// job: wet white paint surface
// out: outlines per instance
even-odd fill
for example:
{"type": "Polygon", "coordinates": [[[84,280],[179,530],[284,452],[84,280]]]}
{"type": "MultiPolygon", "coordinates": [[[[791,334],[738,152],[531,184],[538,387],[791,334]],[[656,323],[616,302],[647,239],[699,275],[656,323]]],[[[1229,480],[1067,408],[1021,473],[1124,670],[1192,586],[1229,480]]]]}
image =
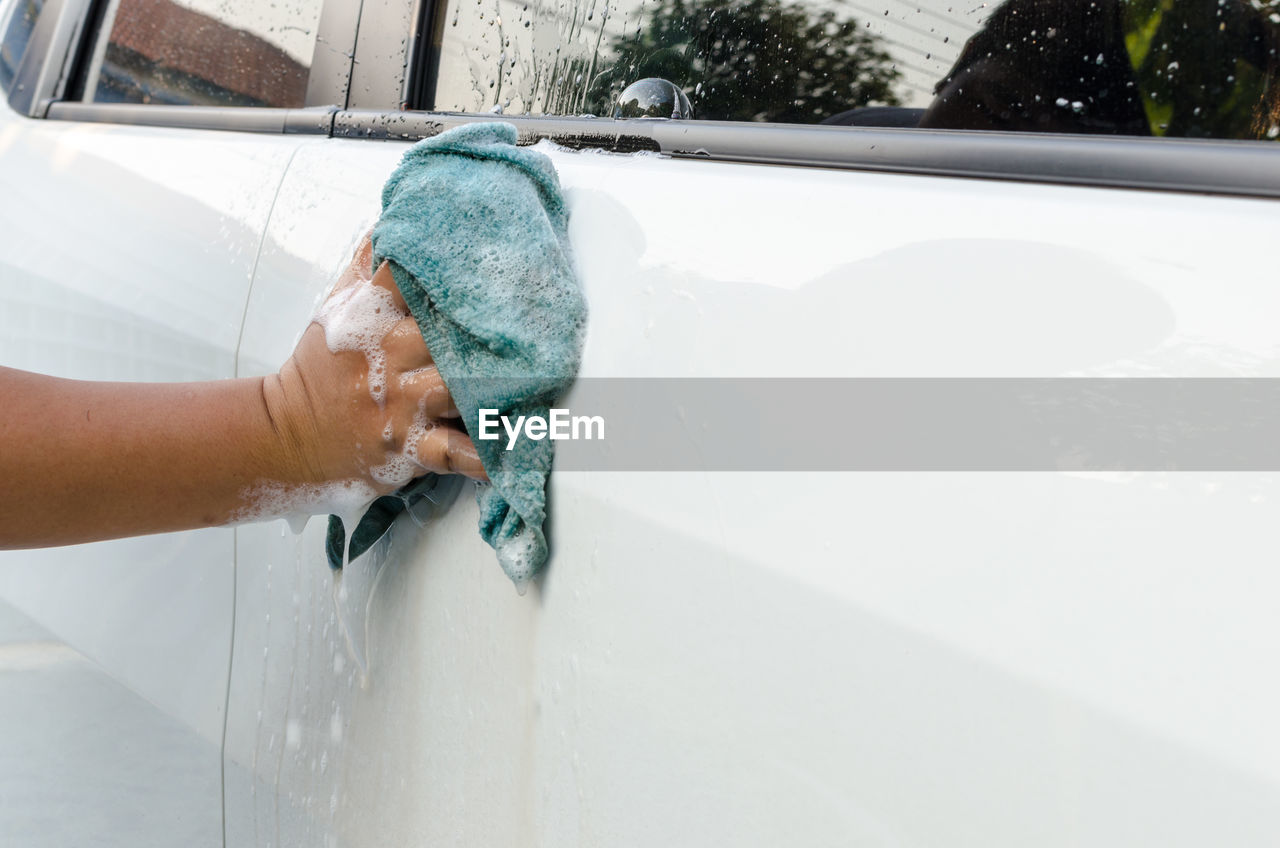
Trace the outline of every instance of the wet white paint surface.
{"type": "MultiPolygon", "coordinates": [[[[1267,673],[1280,631],[1270,540],[1278,519],[1273,476],[1260,474],[571,475],[552,477],[552,567],[523,599],[515,594],[477,535],[469,483],[454,505],[422,526],[403,518],[387,541],[337,579],[324,565],[322,520],[296,538],[278,523],[0,557],[0,811],[0,832],[22,845],[161,841],[216,845],[222,828],[218,791],[235,556],[236,615],[225,748],[227,845],[540,844],[1267,845],[1279,807],[1280,691],[1267,673]]],[[[573,234],[593,313],[584,373],[593,376],[1271,376],[1278,368],[1280,293],[1262,269],[1280,211],[1263,201],[555,153],[575,213],[573,234]]],[[[200,379],[265,372],[282,362],[368,222],[403,145],[100,127],[56,128],[5,119],[0,151],[25,163],[0,220],[0,362],[72,376],[119,379],[200,379]],[[65,223],[17,241],[18,210],[65,223]],[[174,219],[195,222],[159,246],[150,235],[174,219]]]]}
{"type": "MultiPolygon", "coordinates": [[[[10,647],[0,699],[0,782],[0,843],[36,847],[75,844],[221,844],[221,749],[232,629],[234,542],[232,530],[207,530],[45,550],[0,553],[0,602],[38,623],[56,648],[10,647]],[[21,671],[17,668],[71,650],[79,660],[21,671]]],[[[297,139],[25,120],[0,105],[0,319],[0,365],[83,379],[157,381],[207,380],[232,377],[243,314],[263,229],[297,139]]],[[[96,496],[88,484],[76,497],[96,496]]]]}
{"type": "Polygon", "coordinates": [[[6,844],[29,846],[99,845],[112,848],[148,844],[175,844],[212,847],[221,845],[220,787],[217,746],[200,740],[175,716],[146,701],[108,673],[6,603],[0,602],[0,735],[0,830],[6,844]]]}
{"type": "MultiPolygon", "coordinates": [[[[1261,670],[1280,631],[1267,540],[1277,517],[1273,478],[1260,474],[554,474],[551,495],[552,566],[524,599],[514,595],[476,534],[469,492],[425,529],[406,521],[337,583],[322,566],[320,526],[296,539],[271,526],[240,528],[237,636],[227,742],[228,814],[236,844],[708,844],[1131,845],[1267,844],[1280,801],[1273,720],[1280,693],[1261,670]]],[[[1253,270],[1278,208],[1258,201],[698,163],[553,152],[575,213],[573,237],[593,312],[583,373],[593,376],[1259,376],[1276,370],[1280,294],[1253,270]],[[1220,230],[1257,250],[1219,251],[1220,230]]],[[[304,148],[285,184],[252,296],[241,367],[264,368],[290,341],[276,328],[300,319],[375,209],[371,200],[403,147],[333,141],[304,148]],[[325,211],[328,196],[354,198],[349,209],[325,211]]]]}

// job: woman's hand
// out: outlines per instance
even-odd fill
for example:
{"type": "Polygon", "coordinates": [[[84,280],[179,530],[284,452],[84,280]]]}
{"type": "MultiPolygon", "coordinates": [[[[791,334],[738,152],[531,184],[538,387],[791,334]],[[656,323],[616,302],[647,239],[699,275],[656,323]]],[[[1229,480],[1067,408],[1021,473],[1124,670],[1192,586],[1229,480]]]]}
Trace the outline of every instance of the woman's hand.
{"type": "Polygon", "coordinates": [[[290,358],[264,386],[264,397],[285,449],[294,457],[303,480],[317,482],[358,479],[384,494],[425,473],[460,473],[482,481],[486,477],[473,444],[458,422],[458,413],[385,262],[371,277],[371,246],[367,236],[290,358]]]}
{"type": "Polygon", "coordinates": [[[111,383],[67,380],[0,367],[0,514],[0,549],[67,544],[225,524],[289,514],[315,514],[356,507],[427,472],[456,472],[484,480],[484,471],[471,442],[458,423],[456,409],[385,265],[370,277],[370,248],[367,238],[280,373],[267,377],[191,383],[111,383]]]}

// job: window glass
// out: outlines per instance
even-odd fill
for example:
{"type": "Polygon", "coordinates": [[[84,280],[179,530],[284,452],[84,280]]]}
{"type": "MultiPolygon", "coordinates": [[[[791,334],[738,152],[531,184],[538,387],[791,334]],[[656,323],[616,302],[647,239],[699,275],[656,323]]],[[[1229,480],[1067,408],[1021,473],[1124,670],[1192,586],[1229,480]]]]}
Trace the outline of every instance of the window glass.
{"type": "Polygon", "coordinates": [[[22,60],[44,0],[20,0],[14,5],[0,45],[0,89],[7,92],[11,87],[19,66],[22,60]]]}
{"type": "Polygon", "coordinates": [[[148,103],[186,105],[299,107],[304,104],[322,0],[282,0],[268,3],[257,0],[114,0],[106,12],[102,31],[110,36],[98,39],[85,82],[86,100],[101,102],[148,103]]]}
{"type": "Polygon", "coordinates": [[[696,119],[1212,138],[1273,139],[1280,135],[1280,0],[1022,0],[961,4],[943,0],[734,0],[448,0],[436,34],[440,45],[434,106],[441,110],[633,116],[644,113],[645,98],[662,99],[643,85],[618,100],[625,87],[648,77],[670,81],[686,95],[696,119]]]}

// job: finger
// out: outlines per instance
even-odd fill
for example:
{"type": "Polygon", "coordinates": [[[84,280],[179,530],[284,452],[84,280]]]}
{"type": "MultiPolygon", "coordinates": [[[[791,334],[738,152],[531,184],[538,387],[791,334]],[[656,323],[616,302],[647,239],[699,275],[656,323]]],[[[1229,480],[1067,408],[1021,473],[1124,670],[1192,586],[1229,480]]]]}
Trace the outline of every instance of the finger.
{"type": "Polygon", "coordinates": [[[419,329],[412,317],[405,317],[396,324],[383,339],[382,347],[386,351],[389,363],[395,370],[408,371],[434,364],[433,360],[419,329]]]}
{"type": "Polygon", "coordinates": [[[403,396],[417,403],[427,419],[458,418],[459,413],[445,383],[434,366],[428,366],[399,375],[399,387],[403,396]]]}
{"type": "Polygon", "coordinates": [[[385,289],[390,293],[397,308],[404,314],[409,314],[409,309],[396,283],[388,262],[384,260],[373,274],[371,280],[373,284],[385,289]]]}
{"type": "Polygon", "coordinates": [[[366,233],[356,247],[348,263],[339,276],[333,288],[331,294],[368,280],[372,277],[372,249],[371,232],[366,233]]]}
{"type": "Polygon", "coordinates": [[[487,481],[487,476],[474,445],[464,431],[447,426],[437,426],[429,431],[417,445],[417,461],[429,471],[444,474],[453,473],[460,474],[476,480],[487,481]]]}
{"type": "Polygon", "coordinates": [[[372,230],[368,230],[362,237],[356,247],[351,260],[350,265],[356,268],[367,278],[372,275],[372,230]]]}

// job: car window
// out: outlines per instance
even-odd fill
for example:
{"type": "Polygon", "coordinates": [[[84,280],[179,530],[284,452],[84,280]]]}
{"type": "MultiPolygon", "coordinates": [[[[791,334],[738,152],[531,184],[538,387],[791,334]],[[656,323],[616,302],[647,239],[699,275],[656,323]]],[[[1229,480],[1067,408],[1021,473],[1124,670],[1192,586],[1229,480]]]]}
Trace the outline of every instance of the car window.
{"type": "Polygon", "coordinates": [[[11,7],[11,13],[0,44],[0,89],[6,92],[10,89],[24,55],[38,16],[44,4],[44,0],[20,0],[11,7]]]}
{"type": "Polygon", "coordinates": [[[448,0],[436,22],[434,109],[441,110],[566,115],[681,117],[684,97],[693,118],[711,120],[1270,140],[1280,136],[1279,0],[1010,0],[956,5],[949,0],[888,0],[880,5],[861,0],[448,0]]]}
{"type": "Polygon", "coordinates": [[[299,107],[304,104],[323,0],[284,0],[269,3],[256,0],[112,0],[104,15],[101,29],[90,60],[84,86],[85,101],[177,105],[299,107]]]}

